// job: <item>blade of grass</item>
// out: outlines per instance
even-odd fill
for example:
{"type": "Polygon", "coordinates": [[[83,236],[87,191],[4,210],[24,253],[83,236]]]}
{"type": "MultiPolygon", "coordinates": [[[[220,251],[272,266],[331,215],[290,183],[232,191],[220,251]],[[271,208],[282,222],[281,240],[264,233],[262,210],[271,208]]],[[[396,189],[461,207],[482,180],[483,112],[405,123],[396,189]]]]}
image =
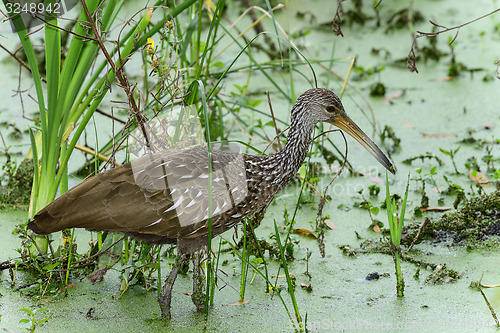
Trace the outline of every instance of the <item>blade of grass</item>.
{"type": "Polygon", "coordinates": [[[396,278],[397,282],[396,286],[398,297],[404,297],[404,280],[401,269],[400,260],[400,244],[407,200],[409,185],[409,174],[400,217],[397,216],[397,209],[395,200],[390,198],[390,194],[388,178],[388,174],[386,170],[386,197],[387,213],[390,230],[393,256],[395,264],[396,278]]]}
{"type": "Polygon", "coordinates": [[[280,252],[281,262],[286,278],[288,287],[288,291],[290,295],[292,302],[297,322],[300,328],[303,329],[303,325],[302,321],[295,296],[294,291],[293,283],[289,274],[288,268],[288,264],[286,260],[283,246],[280,239],[279,232],[276,221],[274,221],[274,226],[276,239],[280,252]]]}
{"type": "MultiPolygon", "coordinates": [[[[209,124],[208,107],[205,92],[204,85],[201,80],[196,80],[191,84],[192,91],[197,88],[198,96],[201,96],[201,103],[200,116],[203,116],[206,125],[205,128],[205,138],[207,146],[208,162],[208,201],[207,240],[207,259],[206,263],[207,271],[207,281],[205,305],[206,312],[205,315],[208,316],[209,305],[211,302],[211,297],[210,292],[212,288],[211,284],[214,283],[211,256],[212,226],[212,176],[212,152],[210,130],[209,124]]],[[[194,99],[194,93],[189,96],[194,99]]]]}
{"type": "Polygon", "coordinates": [[[389,188],[388,175],[386,171],[386,202],[387,212],[388,222],[390,229],[391,241],[393,241],[393,236],[395,232],[394,227],[393,219],[394,217],[394,213],[392,203],[390,197],[390,192],[389,188]]]}
{"type": "MultiPolygon", "coordinates": [[[[23,49],[27,58],[31,71],[34,82],[40,116],[40,120],[43,140],[46,140],[48,132],[44,131],[47,127],[47,119],[45,109],[44,92],[42,87],[40,74],[38,68],[38,64],[30,38],[27,35],[28,32],[20,15],[15,15],[13,6],[7,6],[8,0],[2,0],[9,16],[12,24],[17,32],[23,49]]],[[[30,199],[29,217],[32,217],[37,212],[38,194],[37,188],[34,188],[34,192],[36,196],[37,200],[30,199]]],[[[47,154],[47,147],[42,145],[42,154],[47,154]]],[[[32,144],[37,142],[34,138],[30,140],[32,144]]],[[[41,181],[39,176],[36,183],[39,185],[41,181]]],[[[34,172],[39,172],[38,167],[34,172]]],[[[36,159],[37,154],[32,157],[36,159]]],[[[36,165],[39,163],[33,163],[36,165]]]]}
{"type": "Polygon", "coordinates": [[[399,235],[398,239],[398,243],[397,246],[401,245],[400,244],[400,243],[405,215],[407,200],[408,195],[410,178],[410,174],[408,174],[408,178],[406,187],[405,191],[405,195],[403,201],[401,209],[400,218],[398,222],[400,222],[398,224],[397,235],[399,235]]]}
{"type": "Polygon", "coordinates": [[[246,260],[241,260],[241,266],[240,287],[240,296],[239,300],[244,302],[244,297],[246,285],[247,269],[247,263],[249,260],[249,253],[247,247],[246,222],[247,224],[246,218],[243,222],[244,231],[243,234],[243,249],[242,247],[243,256],[246,260]]]}
{"type": "MultiPolygon", "coordinates": [[[[222,239],[220,239],[217,253],[217,257],[216,264],[214,270],[216,272],[218,271],[220,258],[222,243],[222,239]]],[[[214,283],[211,284],[211,288],[210,295],[211,295],[210,300],[210,306],[213,306],[214,304],[214,300],[215,288],[216,284],[214,283]]],[[[216,276],[215,274],[215,276],[214,279],[216,276]]]]}
{"type": "MultiPolygon", "coordinates": [[[[43,155],[42,164],[46,164],[45,172],[42,172],[42,188],[48,188],[53,180],[59,159],[60,149],[60,143],[57,138],[60,128],[59,128],[62,117],[62,110],[58,110],[57,105],[60,80],[61,48],[60,30],[58,26],[57,18],[48,16],[45,26],[45,42],[46,46],[45,51],[46,68],[47,90],[47,120],[48,140],[42,143],[48,145],[47,149],[48,155],[43,155]]],[[[39,195],[42,206],[51,201],[48,191],[42,191],[39,195]]],[[[50,5],[54,6],[54,1],[49,1],[50,5]]]]}

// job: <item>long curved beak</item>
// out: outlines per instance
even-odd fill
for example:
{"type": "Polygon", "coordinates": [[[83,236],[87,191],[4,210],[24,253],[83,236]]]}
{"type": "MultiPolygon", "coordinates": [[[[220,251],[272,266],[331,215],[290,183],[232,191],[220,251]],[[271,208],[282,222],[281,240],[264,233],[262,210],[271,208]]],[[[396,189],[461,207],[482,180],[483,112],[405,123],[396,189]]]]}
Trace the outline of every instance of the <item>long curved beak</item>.
{"type": "Polygon", "coordinates": [[[395,174],[395,170],[392,164],[385,155],[379,148],[345,113],[333,118],[328,122],[346,132],[350,135],[362,145],[370,154],[374,156],[376,160],[382,164],[385,168],[393,174],[395,174]]]}

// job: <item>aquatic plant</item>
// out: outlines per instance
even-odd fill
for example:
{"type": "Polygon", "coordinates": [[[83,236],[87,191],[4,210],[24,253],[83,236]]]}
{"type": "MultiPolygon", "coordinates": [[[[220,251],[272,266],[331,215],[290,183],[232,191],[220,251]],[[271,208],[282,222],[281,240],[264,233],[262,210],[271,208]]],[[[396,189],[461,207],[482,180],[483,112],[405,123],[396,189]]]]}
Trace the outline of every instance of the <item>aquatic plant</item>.
{"type": "Polygon", "coordinates": [[[394,260],[397,284],[396,283],[397,295],[399,297],[403,297],[405,284],[400,264],[400,253],[401,251],[400,246],[407,200],[409,185],[409,174],[404,198],[402,204],[399,217],[395,201],[390,195],[388,176],[386,172],[386,204],[388,221],[390,229],[390,239],[392,243],[392,252],[394,260]]]}

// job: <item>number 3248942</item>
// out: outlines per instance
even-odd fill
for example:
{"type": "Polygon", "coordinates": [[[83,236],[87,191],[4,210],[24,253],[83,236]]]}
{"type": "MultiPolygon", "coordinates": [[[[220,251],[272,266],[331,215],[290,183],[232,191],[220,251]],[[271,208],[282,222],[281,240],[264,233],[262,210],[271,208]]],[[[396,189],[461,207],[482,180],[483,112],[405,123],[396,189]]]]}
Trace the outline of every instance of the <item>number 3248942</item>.
{"type": "Polygon", "coordinates": [[[46,4],[42,2],[38,3],[27,3],[23,4],[6,2],[5,4],[7,11],[11,14],[17,14],[26,13],[34,15],[37,14],[50,14],[61,15],[61,7],[60,3],[50,3],[46,4]]]}

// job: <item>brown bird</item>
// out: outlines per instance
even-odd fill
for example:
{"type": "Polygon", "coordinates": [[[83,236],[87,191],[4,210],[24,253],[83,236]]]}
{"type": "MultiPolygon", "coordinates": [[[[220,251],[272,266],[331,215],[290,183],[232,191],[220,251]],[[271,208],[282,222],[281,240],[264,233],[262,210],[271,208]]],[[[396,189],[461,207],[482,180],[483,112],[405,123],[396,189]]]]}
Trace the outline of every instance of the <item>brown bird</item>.
{"type": "MultiPolygon", "coordinates": [[[[316,123],[325,122],[335,125],[352,136],[364,147],[387,169],[394,174],[393,165],[376,145],[347,115],[339,98],[330,90],[318,88],[308,90],[297,99],[291,111],[291,124],[286,144],[282,150],[268,156],[257,156],[213,150],[211,157],[212,163],[209,169],[209,155],[206,146],[164,151],[144,156],[131,162],[99,174],[83,182],[65,193],[37,213],[27,227],[39,234],[47,234],[69,228],[85,228],[91,230],[118,231],[151,243],[176,243],[179,257],[188,256],[207,245],[209,215],[212,223],[212,237],[221,234],[234,226],[244,218],[263,213],[274,197],[296,173],[304,161],[312,140],[311,136],[316,123]]],[[[172,286],[179,270],[177,263],[162,286],[159,298],[163,316],[170,317],[170,303],[172,286]]]]}

